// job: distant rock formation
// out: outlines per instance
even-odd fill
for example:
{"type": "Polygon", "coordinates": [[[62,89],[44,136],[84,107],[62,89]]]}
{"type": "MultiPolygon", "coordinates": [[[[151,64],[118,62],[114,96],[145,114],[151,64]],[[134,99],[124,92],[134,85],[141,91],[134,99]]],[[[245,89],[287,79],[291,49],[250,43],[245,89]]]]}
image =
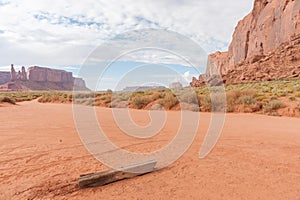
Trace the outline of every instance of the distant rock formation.
{"type": "Polygon", "coordinates": [[[129,86],[131,87],[127,87],[122,90],[125,92],[131,92],[142,91],[154,89],[165,89],[165,87],[163,86],[129,86]]]}
{"type": "Polygon", "coordinates": [[[52,69],[48,68],[35,66],[29,67],[27,73],[23,65],[21,71],[16,72],[12,63],[10,73],[6,72],[1,72],[0,77],[0,90],[74,90],[72,89],[81,90],[88,90],[83,79],[73,77],[72,72],[68,72],[63,70],[52,69]]]}
{"type": "Polygon", "coordinates": [[[171,83],[169,87],[171,89],[179,89],[183,88],[182,84],[179,82],[173,82],[175,83],[171,83]]]}
{"type": "Polygon", "coordinates": [[[11,64],[11,73],[10,71],[11,77],[11,81],[13,81],[17,80],[17,77],[16,72],[14,68],[14,66],[15,65],[11,64]]]}
{"type": "Polygon", "coordinates": [[[26,81],[27,79],[27,75],[25,69],[24,65],[23,67],[22,65],[21,79],[22,81],[26,81]]]}
{"type": "Polygon", "coordinates": [[[10,72],[0,72],[0,85],[4,84],[10,81],[11,80],[11,76],[10,72]]]}
{"type": "MultiPolygon", "coordinates": [[[[263,81],[294,77],[300,76],[300,0],[255,0],[252,12],[239,22],[235,30],[228,52],[219,52],[209,55],[209,59],[213,64],[208,66],[205,76],[211,76],[219,72],[223,75],[224,82],[230,84],[257,81],[263,81]]],[[[198,79],[194,78],[190,86],[196,86],[204,84],[198,79]]]]}
{"type": "Polygon", "coordinates": [[[72,72],[67,72],[63,70],[59,70],[35,66],[33,67],[28,68],[28,80],[39,82],[49,82],[62,83],[71,82],[75,81],[73,79],[72,72]]]}

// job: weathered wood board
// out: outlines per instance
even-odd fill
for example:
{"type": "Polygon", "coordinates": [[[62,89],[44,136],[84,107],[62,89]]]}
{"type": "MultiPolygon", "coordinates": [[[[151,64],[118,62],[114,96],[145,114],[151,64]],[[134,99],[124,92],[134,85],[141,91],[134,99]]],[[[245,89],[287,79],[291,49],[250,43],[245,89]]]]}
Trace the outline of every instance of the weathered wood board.
{"type": "Polygon", "coordinates": [[[151,160],[145,162],[131,165],[119,168],[120,169],[113,169],[101,172],[82,175],[81,174],[78,180],[80,189],[81,188],[85,188],[90,187],[101,186],[114,182],[121,180],[126,179],[145,174],[151,172],[155,170],[155,166],[157,162],[155,160],[151,160]]]}

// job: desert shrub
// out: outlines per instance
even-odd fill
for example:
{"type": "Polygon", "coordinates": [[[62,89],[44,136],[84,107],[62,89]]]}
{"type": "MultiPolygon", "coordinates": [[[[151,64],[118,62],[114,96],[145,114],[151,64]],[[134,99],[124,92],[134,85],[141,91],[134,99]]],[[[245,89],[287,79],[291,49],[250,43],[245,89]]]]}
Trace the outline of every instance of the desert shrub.
{"type": "Polygon", "coordinates": [[[180,96],[180,101],[183,102],[190,104],[197,104],[198,106],[198,96],[193,92],[187,92],[189,93],[184,93],[184,94],[180,96]]]}
{"type": "MultiPolygon", "coordinates": [[[[239,104],[246,105],[251,105],[256,103],[257,93],[258,92],[254,89],[250,89],[245,86],[244,86],[245,88],[243,90],[239,89],[234,89],[230,91],[228,91],[226,95],[227,103],[227,112],[233,112],[235,109],[239,104]]],[[[261,101],[266,98],[265,96],[261,96],[261,101]]]]}
{"type": "Polygon", "coordinates": [[[127,108],[128,106],[128,101],[113,101],[111,104],[111,108],[127,108]]]}
{"type": "Polygon", "coordinates": [[[300,84],[296,84],[298,85],[294,85],[293,88],[294,91],[299,91],[300,93],[300,84]]]}
{"type": "Polygon", "coordinates": [[[199,112],[200,108],[199,108],[198,104],[191,104],[184,102],[180,102],[180,106],[182,110],[187,110],[195,112],[199,112]]]}
{"type": "Polygon", "coordinates": [[[84,105],[93,106],[94,104],[94,98],[89,98],[85,100],[84,105]]]}
{"type": "Polygon", "coordinates": [[[95,97],[95,94],[90,92],[83,92],[81,93],[76,93],[74,94],[74,98],[78,99],[91,98],[95,97]]]}
{"type": "Polygon", "coordinates": [[[194,88],[196,93],[199,95],[205,95],[209,94],[209,91],[208,87],[204,86],[205,87],[198,88],[194,88]]]}
{"type": "Polygon", "coordinates": [[[229,113],[234,112],[235,108],[236,107],[232,104],[227,104],[226,111],[227,112],[229,113]]]}
{"type": "Polygon", "coordinates": [[[276,95],[280,97],[286,97],[288,93],[288,92],[284,90],[281,90],[277,91],[276,95]]]}
{"type": "Polygon", "coordinates": [[[235,89],[233,90],[232,90],[226,93],[227,107],[227,112],[233,112],[235,108],[236,102],[241,95],[241,91],[239,89],[235,89]]]}
{"type": "Polygon", "coordinates": [[[163,99],[159,99],[158,103],[168,109],[170,109],[179,103],[177,97],[175,97],[173,93],[169,92],[168,92],[166,93],[165,94],[165,95],[163,99]]]}
{"type": "Polygon", "coordinates": [[[272,89],[270,87],[266,86],[264,87],[262,87],[262,92],[265,93],[272,93],[272,89]]]}
{"type": "Polygon", "coordinates": [[[278,96],[282,97],[286,97],[288,95],[287,92],[283,92],[278,94],[280,95],[278,96]]]}
{"type": "Polygon", "coordinates": [[[259,94],[261,95],[256,96],[256,101],[259,101],[260,102],[268,98],[266,96],[262,94],[263,95],[259,94]]]}
{"type": "Polygon", "coordinates": [[[103,96],[106,97],[102,99],[103,103],[107,104],[110,103],[111,103],[111,96],[103,96]]]}
{"type": "Polygon", "coordinates": [[[14,100],[8,97],[4,96],[5,97],[0,97],[0,103],[5,103],[16,104],[14,100]]]}
{"type": "Polygon", "coordinates": [[[246,89],[241,91],[241,96],[243,96],[256,97],[257,95],[257,91],[254,89],[246,89]]]}
{"type": "Polygon", "coordinates": [[[232,104],[236,104],[235,103],[239,97],[241,95],[237,95],[235,92],[229,91],[231,92],[227,92],[226,96],[227,102],[227,104],[234,105],[232,104]]]}
{"type": "Polygon", "coordinates": [[[287,93],[293,93],[294,92],[292,88],[290,87],[289,86],[286,90],[287,93]]]}
{"type": "Polygon", "coordinates": [[[212,110],[212,108],[211,99],[209,95],[204,95],[203,97],[202,95],[200,99],[201,103],[201,111],[208,112],[212,110]]]}
{"type": "Polygon", "coordinates": [[[300,110],[300,102],[296,107],[295,110],[296,108],[299,112],[300,110]]]}
{"type": "Polygon", "coordinates": [[[226,108],[226,95],[221,93],[212,93],[211,95],[212,101],[213,99],[212,104],[212,111],[217,112],[225,112],[226,108]]]}
{"type": "Polygon", "coordinates": [[[138,95],[136,95],[131,98],[130,99],[130,104],[133,105],[134,108],[140,109],[144,107],[150,103],[151,102],[151,98],[148,96],[138,95]]]}
{"type": "Polygon", "coordinates": [[[271,95],[271,100],[277,100],[278,98],[278,96],[277,95],[273,95],[272,97],[271,95]]]}
{"type": "Polygon", "coordinates": [[[69,94],[68,97],[69,102],[73,102],[73,95],[71,94],[69,94]]]}
{"type": "Polygon", "coordinates": [[[248,96],[253,97],[257,96],[257,91],[253,89],[247,89],[247,88],[243,90],[239,89],[234,89],[227,92],[226,95],[230,97],[232,99],[237,100],[239,97],[244,96],[248,96]]]}
{"type": "Polygon", "coordinates": [[[252,109],[252,112],[257,112],[263,109],[263,103],[262,102],[258,102],[258,103],[253,104],[249,107],[252,109]]]}
{"type": "Polygon", "coordinates": [[[227,94],[227,99],[232,100],[230,101],[235,101],[240,97],[242,93],[240,89],[235,89],[233,90],[232,90],[228,92],[227,92],[226,96],[227,94]]]}
{"type": "Polygon", "coordinates": [[[72,94],[71,97],[68,93],[60,92],[48,92],[44,93],[41,97],[42,98],[39,98],[38,102],[43,103],[68,103],[72,102],[72,94]]]}
{"type": "Polygon", "coordinates": [[[296,97],[292,97],[294,96],[288,98],[290,99],[288,100],[292,101],[296,101],[296,97]]]}
{"type": "Polygon", "coordinates": [[[271,101],[266,105],[262,108],[267,112],[275,111],[281,108],[285,107],[285,106],[282,102],[277,100],[272,100],[274,101],[271,101]]]}
{"type": "Polygon", "coordinates": [[[296,93],[295,97],[300,98],[300,92],[298,93],[296,93]]]}
{"type": "Polygon", "coordinates": [[[201,107],[201,111],[207,112],[214,111],[214,112],[225,111],[226,107],[226,97],[224,94],[216,92],[215,94],[214,92],[209,95],[205,95],[199,96],[200,103],[199,106],[201,107]]]}
{"type": "Polygon", "coordinates": [[[121,101],[128,101],[128,100],[130,97],[131,93],[127,92],[123,92],[125,93],[121,93],[117,95],[116,94],[116,98],[117,98],[121,101]]]}
{"type": "Polygon", "coordinates": [[[10,92],[0,93],[0,96],[3,96],[7,97],[16,102],[29,101],[30,101],[39,97],[42,96],[43,92],[44,93],[46,92],[33,91],[35,92],[29,91],[24,91],[22,92],[10,92]]]}
{"type": "Polygon", "coordinates": [[[153,93],[153,91],[151,90],[147,90],[143,93],[146,95],[152,95],[153,93]]]}
{"type": "Polygon", "coordinates": [[[163,96],[160,95],[162,94],[158,92],[154,92],[152,95],[152,100],[154,101],[159,99],[163,96]]]}
{"type": "Polygon", "coordinates": [[[201,107],[202,103],[201,105],[202,96],[201,95],[197,95],[198,103],[199,107],[201,107]]]}
{"type": "Polygon", "coordinates": [[[244,95],[245,96],[240,96],[237,101],[237,103],[242,104],[249,105],[254,104],[256,103],[256,99],[253,97],[252,96],[244,95]]]}

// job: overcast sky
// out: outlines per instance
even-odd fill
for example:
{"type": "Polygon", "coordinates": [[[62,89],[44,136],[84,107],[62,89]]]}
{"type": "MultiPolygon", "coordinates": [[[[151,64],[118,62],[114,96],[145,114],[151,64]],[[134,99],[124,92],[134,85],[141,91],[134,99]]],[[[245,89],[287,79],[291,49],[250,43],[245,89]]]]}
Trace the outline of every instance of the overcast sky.
{"type": "MultiPolygon", "coordinates": [[[[53,67],[72,71],[76,74],[76,70],[86,59],[95,48],[108,40],[112,40],[119,34],[129,31],[150,28],[172,31],[182,35],[194,41],[208,53],[212,53],[218,50],[222,51],[227,50],[234,29],[237,24],[252,8],[253,0],[87,0],[83,1],[73,0],[0,0],[0,71],[8,70],[11,62],[18,66],[23,65],[27,67],[34,65],[53,67]]],[[[175,59],[173,64],[179,64],[175,59]]]]}
{"type": "Polygon", "coordinates": [[[58,65],[77,65],[82,63],[85,58],[95,46],[99,45],[103,41],[112,38],[118,34],[128,31],[144,28],[161,28],[174,31],[184,35],[196,41],[209,53],[219,50],[226,50],[230,41],[234,28],[239,20],[243,18],[252,8],[253,0],[133,0],[87,0],[83,1],[73,0],[43,0],[39,1],[33,0],[0,0],[0,66],[8,65],[11,63],[28,65],[29,64],[58,65]]]}

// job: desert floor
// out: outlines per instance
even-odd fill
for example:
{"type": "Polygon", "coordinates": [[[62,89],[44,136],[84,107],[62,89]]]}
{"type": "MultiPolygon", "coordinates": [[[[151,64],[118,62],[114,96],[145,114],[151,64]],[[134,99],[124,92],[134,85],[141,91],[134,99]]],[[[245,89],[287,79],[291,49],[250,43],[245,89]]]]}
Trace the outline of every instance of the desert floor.
{"type": "MultiPolygon", "coordinates": [[[[71,104],[41,104],[36,101],[20,103],[15,106],[0,104],[0,155],[0,199],[296,199],[300,200],[300,118],[272,117],[255,114],[228,114],[221,137],[214,149],[206,158],[199,160],[198,154],[210,121],[210,113],[201,113],[200,124],[197,136],[189,149],[181,158],[171,165],[161,170],[131,179],[125,180],[101,187],[80,190],[77,186],[77,178],[82,174],[108,169],[89,154],[81,142],[75,128],[71,104]]],[[[166,145],[176,131],[180,117],[179,112],[169,111],[166,125],[160,134],[148,140],[133,139],[121,133],[113,121],[110,108],[97,108],[97,114],[104,116],[103,128],[108,132],[113,134],[109,136],[112,141],[130,151],[151,151],[166,145]]],[[[130,112],[139,125],[146,124],[149,120],[147,111],[135,110],[130,112]]],[[[194,115],[199,113],[190,113],[194,115]]]]}

